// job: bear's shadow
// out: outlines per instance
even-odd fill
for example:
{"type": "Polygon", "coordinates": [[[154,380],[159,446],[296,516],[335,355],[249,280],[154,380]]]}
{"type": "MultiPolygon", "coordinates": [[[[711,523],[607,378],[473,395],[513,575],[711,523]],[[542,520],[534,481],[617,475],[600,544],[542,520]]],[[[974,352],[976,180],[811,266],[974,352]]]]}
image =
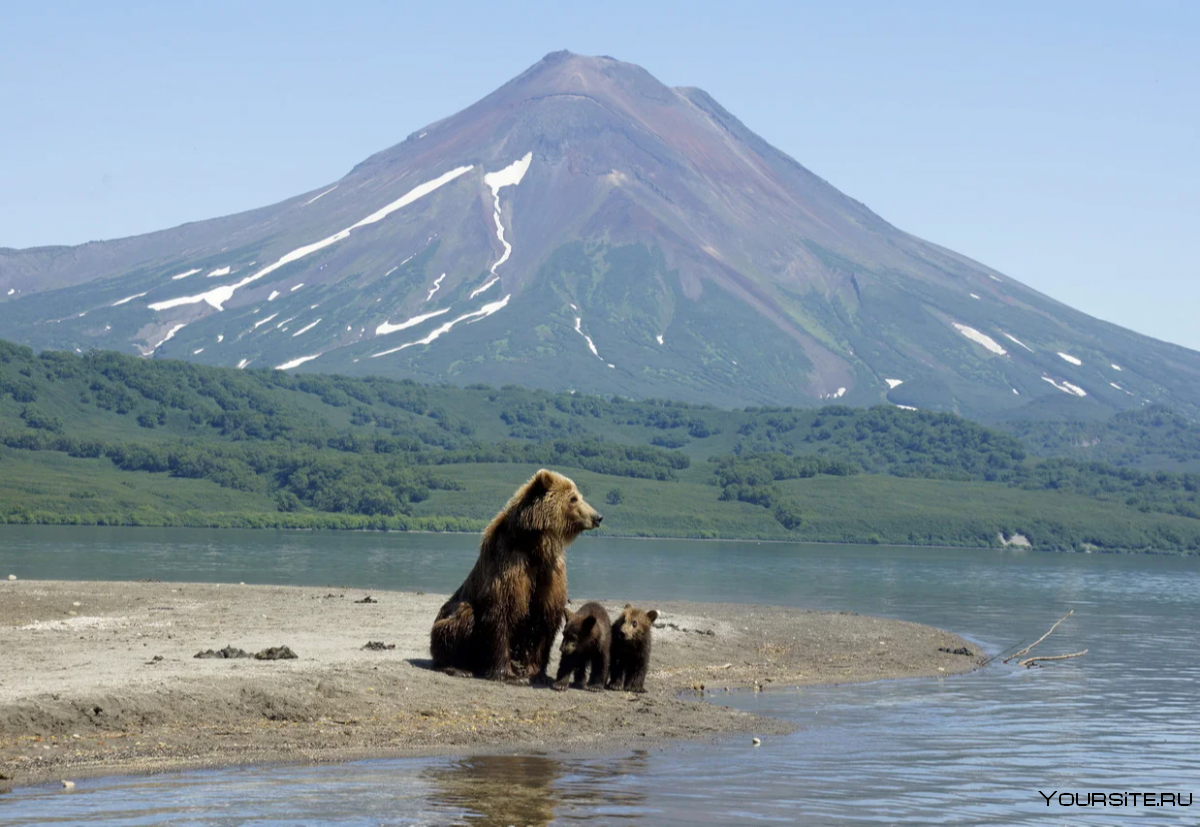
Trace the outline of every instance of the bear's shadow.
{"type": "MultiPolygon", "coordinates": [[[[432,659],[428,658],[406,658],[405,661],[416,668],[453,677],[460,677],[478,680],[486,680],[466,671],[455,669],[439,669],[434,667],[432,659]]],[[[535,688],[550,688],[550,682],[537,681],[526,678],[515,678],[499,682],[505,685],[516,686],[523,686],[535,688]]]]}

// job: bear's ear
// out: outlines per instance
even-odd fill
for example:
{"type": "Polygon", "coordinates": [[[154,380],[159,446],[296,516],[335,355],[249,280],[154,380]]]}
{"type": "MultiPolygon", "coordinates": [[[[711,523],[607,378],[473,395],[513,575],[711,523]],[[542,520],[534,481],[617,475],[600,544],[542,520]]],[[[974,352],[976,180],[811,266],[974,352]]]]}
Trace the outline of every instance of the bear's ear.
{"type": "Polygon", "coordinates": [[[624,610],[628,610],[633,608],[632,604],[628,603],[624,605],[624,610]]]}
{"type": "Polygon", "coordinates": [[[515,518],[517,525],[526,530],[533,531],[545,531],[551,528],[548,512],[542,505],[553,483],[553,472],[541,468],[526,484],[519,492],[515,518]]]}
{"type": "Polygon", "coordinates": [[[541,498],[549,491],[553,483],[553,479],[552,472],[546,469],[540,469],[526,484],[524,490],[525,500],[528,501],[541,498]]]}
{"type": "Polygon", "coordinates": [[[647,614],[649,619],[652,623],[656,621],[658,617],[658,613],[657,610],[650,610],[647,614]]]}
{"type": "Polygon", "coordinates": [[[588,615],[583,621],[581,629],[583,633],[588,633],[596,626],[596,619],[594,615],[588,615]]]}

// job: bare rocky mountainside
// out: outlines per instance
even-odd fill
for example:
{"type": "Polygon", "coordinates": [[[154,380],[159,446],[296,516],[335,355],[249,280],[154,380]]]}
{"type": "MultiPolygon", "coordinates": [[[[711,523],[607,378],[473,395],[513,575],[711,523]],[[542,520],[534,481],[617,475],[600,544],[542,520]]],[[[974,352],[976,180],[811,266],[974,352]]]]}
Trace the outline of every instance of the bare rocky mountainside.
{"type": "Polygon", "coordinates": [[[0,250],[0,337],[39,348],[105,349],[226,366],[344,373],[671,398],[722,405],[886,402],[977,417],[1088,418],[1159,402],[1193,416],[1200,410],[1200,354],[1096,320],[969,259],[902,232],[769,145],[698,88],[668,88],[639,67],[610,58],[555,52],[474,105],[363,161],[340,180],[270,207],[136,237],[70,247],[0,250]]]}

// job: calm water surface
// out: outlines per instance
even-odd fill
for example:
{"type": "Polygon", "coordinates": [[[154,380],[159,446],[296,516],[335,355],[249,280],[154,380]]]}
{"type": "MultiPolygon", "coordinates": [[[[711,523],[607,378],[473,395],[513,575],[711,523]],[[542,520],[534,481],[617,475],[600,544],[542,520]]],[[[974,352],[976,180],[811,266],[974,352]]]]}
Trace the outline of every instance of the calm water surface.
{"type": "MultiPolygon", "coordinates": [[[[569,552],[573,594],[645,601],[676,599],[756,602],[864,612],[928,623],[957,631],[992,653],[1037,636],[1070,608],[1076,614],[1037,650],[1046,654],[1090,649],[1088,656],[1032,671],[996,666],[964,677],[733,695],[719,701],[799,722],[803,730],[752,749],[746,738],[597,757],[487,756],[364,762],[322,767],[256,768],[79,782],[75,791],[31,787],[0,798],[0,824],[185,825],[400,824],[727,824],[752,822],[848,825],[1200,824],[1200,800],[1190,808],[1049,808],[1036,791],[1161,791],[1200,794],[1200,559],[739,543],[656,542],[582,539],[569,552]]],[[[474,540],[467,536],[132,529],[0,528],[0,574],[26,578],[178,580],[452,590],[475,558],[474,540]]]]}

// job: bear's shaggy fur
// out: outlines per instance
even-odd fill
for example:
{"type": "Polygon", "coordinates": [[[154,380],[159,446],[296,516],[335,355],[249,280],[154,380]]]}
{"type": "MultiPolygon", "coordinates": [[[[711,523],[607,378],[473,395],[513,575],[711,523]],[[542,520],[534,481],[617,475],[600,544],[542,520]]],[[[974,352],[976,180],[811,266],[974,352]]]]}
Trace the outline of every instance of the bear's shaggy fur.
{"type": "Polygon", "coordinates": [[[581,532],[598,527],[603,517],[586,502],[571,479],[543,468],[519,489],[483,532],[478,559],[464,582],[441,608],[432,628],[430,642],[434,668],[452,672],[467,672],[497,681],[533,677],[540,682],[549,682],[546,673],[553,641],[567,608],[566,548],[581,532]]]}
{"type": "Polygon", "coordinates": [[[557,677],[551,688],[562,692],[567,688],[569,676],[574,673],[573,685],[582,689],[590,665],[590,677],[585,688],[593,692],[603,690],[608,680],[611,638],[611,620],[603,606],[595,602],[589,602],[573,615],[567,617],[562,640],[560,662],[557,677]]]}
{"type": "Polygon", "coordinates": [[[627,603],[622,613],[612,625],[610,678],[607,689],[645,692],[644,684],[650,660],[652,637],[652,624],[659,617],[656,609],[645,612],[627,603]]]}

